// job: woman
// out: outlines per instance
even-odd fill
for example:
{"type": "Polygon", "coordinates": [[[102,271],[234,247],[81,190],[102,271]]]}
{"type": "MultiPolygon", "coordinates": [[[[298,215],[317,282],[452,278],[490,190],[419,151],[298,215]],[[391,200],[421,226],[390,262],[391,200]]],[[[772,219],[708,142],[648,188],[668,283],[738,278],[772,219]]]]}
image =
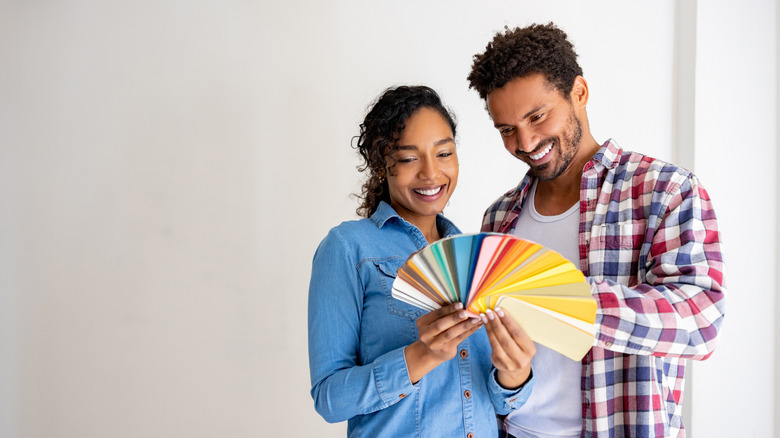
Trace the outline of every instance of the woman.
{"type": "Polygon", "coordinates": [[[458,163],[455,145],[456,122],[432,89],[421,86],[387,89],[370,109],[362,125],[357,147],[366,165],[360,170],[368,172],[358,212],[365,219],[345,222],[332,229],[319,246],[314,258],[309,295],[309,355],[314,407],[328,422],[348,421],[349,437],[446,437],[497,437],[495,414],[504,414],[525,402],[532,388],[530,362],[535,346],[514,321],[499,311],[469,319],[459,303],[427,313],[390,296],[397,270],[412,253],[437,240],[461,232],[440,214],[457,185],[458,163]]]}

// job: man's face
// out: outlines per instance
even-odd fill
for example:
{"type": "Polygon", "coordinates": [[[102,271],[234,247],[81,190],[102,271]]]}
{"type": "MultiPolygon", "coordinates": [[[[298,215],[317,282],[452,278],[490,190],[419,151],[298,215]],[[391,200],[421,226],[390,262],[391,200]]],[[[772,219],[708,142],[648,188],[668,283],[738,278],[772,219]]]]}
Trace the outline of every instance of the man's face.
{"type": "Polygon", "coordinates": [[[578,150],[582,137],[582,126],[575,107],[570,100],[565,99],[540,73],[525,77],[517,78],[488,94],[487,105],[495,126],[501,135],[505,148],[513,155],[529,165],[532,174],[543,181],[553,180],[568,169],[578,150]]]}

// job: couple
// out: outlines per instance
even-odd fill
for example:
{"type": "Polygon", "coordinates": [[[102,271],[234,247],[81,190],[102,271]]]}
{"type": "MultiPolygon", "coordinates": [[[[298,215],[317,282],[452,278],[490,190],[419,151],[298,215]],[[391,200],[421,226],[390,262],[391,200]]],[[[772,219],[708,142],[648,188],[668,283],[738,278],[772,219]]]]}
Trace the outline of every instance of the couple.
{"type": "Polygon", "coordinates": [[[454,119],[434,91],[426,87],[399,87],[383,92],[362,123],[357,146],[369,175],[358,211],[365,219],[343,223],[331,230],[314,255],[309,295],[309,355],[313,398],[317,410],[328,422],[349,421],[349,437],[480,437],[683,436],[682,395],[686,359],[705,359],[713,352],[724,313],[725,295],[717,221],[708,194],[694,175],[676,166],[619,148],[611,139],[600,145],[590,134],[586,112],[588,87],[566,34],[551,23],[498,32],[483,54],[476,55],[468,81],[483,99],[507,150],[531,168],[521,183],[494,202],[484,214],[482,231],[509,233],[541,243],[563,254],[583,271],[598,304],[596,343],[579,364],[530,340],[518,323],[499,309],[470,319],[458,303],[427,313],[390,296],[397,269],[414,252],[439,239],[461,231],[441,214],[456,186],[458,174],[454,119]]]}

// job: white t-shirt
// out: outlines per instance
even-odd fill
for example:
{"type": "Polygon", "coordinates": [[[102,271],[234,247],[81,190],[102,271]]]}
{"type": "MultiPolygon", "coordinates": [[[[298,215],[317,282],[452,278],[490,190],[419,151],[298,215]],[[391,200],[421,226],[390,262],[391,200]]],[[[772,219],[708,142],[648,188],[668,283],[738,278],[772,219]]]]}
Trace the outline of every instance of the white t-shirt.
{"type": "MultiPolygon", "coordinates": [[[[582,428],[581,382],[582,364],[560,354],[537,343],[537,351],[532,361],[532,368],[536,382],[530,397],[522,407],[510,413],[506,420],[506,429],[513,435],[519,438],[541,438],[580,437],[582,428]]],[[[524,239],[534,241],[558,252],[579,267],[578,231],[579,227],[579,204],[577,203],[564,213],[553,216],[542,216],[535,208],[534,199],[536,188],[536,181],[530,189],[513,234],[524,239]]]]}

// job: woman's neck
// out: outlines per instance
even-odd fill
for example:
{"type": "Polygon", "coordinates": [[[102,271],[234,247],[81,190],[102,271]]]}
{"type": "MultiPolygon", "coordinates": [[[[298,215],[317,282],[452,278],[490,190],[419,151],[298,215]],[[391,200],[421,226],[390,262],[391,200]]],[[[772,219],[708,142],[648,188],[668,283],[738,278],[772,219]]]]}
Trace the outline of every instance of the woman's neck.
{"type": "Polygon", "coordinates": [[[422,233],[428,243],[432,243],[440,239],[441,237],[437,224],[437,216],[416,216],[414,217],[403,217],[406,221],[416,226],[422,233]]]}

